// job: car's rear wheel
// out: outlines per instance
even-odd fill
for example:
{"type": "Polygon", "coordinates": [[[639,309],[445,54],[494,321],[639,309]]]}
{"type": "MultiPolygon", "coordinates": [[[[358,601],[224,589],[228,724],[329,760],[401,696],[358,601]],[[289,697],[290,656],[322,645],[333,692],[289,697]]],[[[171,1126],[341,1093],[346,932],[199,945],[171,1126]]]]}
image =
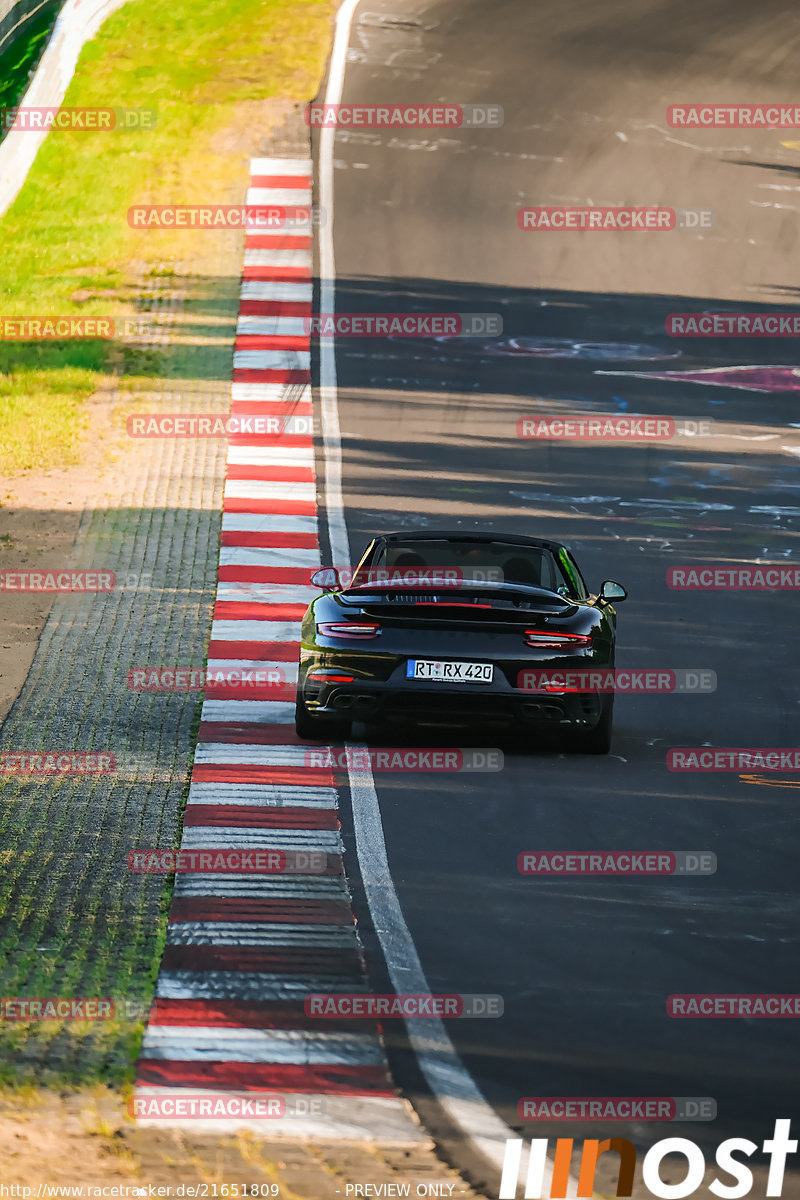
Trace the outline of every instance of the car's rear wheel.
{"type": "Polygon", "coordinates": [[[295,728],[297,736],[305,740],[325,741],[332,740],[344,740],[350,734],[350,722],[342,719],[328,720],[314,717],[309,712],[299,691],[296,695],[295,718],[295,728]]]}
{"type": "Polygon", "coordinates": [[[604,700],[602,714],[599,721],[592,729],[572,731],[566,735],[566,748],[572,752],[594,755],[608,754],[611,748],[613,725],[613,696],[604,700]]]}

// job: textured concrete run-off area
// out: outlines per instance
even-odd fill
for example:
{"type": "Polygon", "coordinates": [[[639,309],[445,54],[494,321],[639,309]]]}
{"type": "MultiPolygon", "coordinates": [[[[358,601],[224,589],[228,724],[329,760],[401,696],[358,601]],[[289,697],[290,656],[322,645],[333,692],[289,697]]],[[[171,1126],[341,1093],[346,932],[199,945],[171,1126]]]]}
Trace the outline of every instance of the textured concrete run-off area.
{"type": "MultiPolygon", "coordinates": [[[[2,843],[0,994],[115,996],[149,1001],[157,960],[157,942],[167,876],[129,872],[126,854],[137,846],[175,846],[181,799],[188,784],[198,692],[134,693],[127,685],[127,672],[135,666],[203,666],[215,591],[226,446],[225,438],[129,439],[121,433],[122,449],[84,513],[72,559],[74,567],[104,568],[117,574],[117,589],[109,594],[72,595],[55,600],[27,679],[0,732],[0,750],[108,751],[116,757],[117,771],[99,778],[0,777],[0,836],[2,843]]],[[[163,352],[163,377],[134,395],[125,394],[119,422],[123,431],[127,411],[227,413],[229,402],[233,338],[239,284],[240,234],[223,232],[199,235],[191,266],[144,284],[141,315],[159,326],[154,345],[163,352]]],[[[88,1078],[126,1060],[130,1027],[97,1028],[86,1034],[45,1025],[19,1039],[14,1055],[17,1079],[34,1072],[40,1084],[53,1072],[88,1078]]],[[[17,1041],[13,1026],[5,1026],[4,1041],[17,1041]]]]}
{"type": "Polygon", "coordinates": [[[3,1183],[12,1184],[120,1185],[170,1186],[204,1183],[210,1197],[215,1183],[219,1194],[223,1185],[261,1186],[265,1193],[276,1186],[280,1200],[341,1200],[357,1195],[436,1196],[457,1200],[480,1200],[480,1196],[426,1146],[372,1144],[317,1140],[295,1141],[235,1130],[223,1136],[207,1137],[177,1129],[142,1128],[125,1118],[121,1100],[101,1088],[59,1096],[52,1089],[25,1108],[15,1105],[12,1112],[0,1097],[0,1145],[3,1149],[3,1183]]]}

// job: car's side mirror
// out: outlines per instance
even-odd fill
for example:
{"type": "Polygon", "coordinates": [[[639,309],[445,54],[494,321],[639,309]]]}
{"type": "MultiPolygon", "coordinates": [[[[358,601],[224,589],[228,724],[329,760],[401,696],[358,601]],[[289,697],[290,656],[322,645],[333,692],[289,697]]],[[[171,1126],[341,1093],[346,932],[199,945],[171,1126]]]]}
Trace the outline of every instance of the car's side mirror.
{"type": "Polygon", "coordinates": [[[606,601],[615,601],[619,602],[625,600],[628,594],[626,589],[620,584],[612,580],[605,580],[601,586],[599,594],[600,599],[606,601]]]}
{"type": "Polygon", "coordinates": [[[334,591],[342,589],[338,571],[334,568],[330,567],[320,569],[314,572],[311,576],[310,581],[311,585],[319,588],[324,591],[334,591]]]}

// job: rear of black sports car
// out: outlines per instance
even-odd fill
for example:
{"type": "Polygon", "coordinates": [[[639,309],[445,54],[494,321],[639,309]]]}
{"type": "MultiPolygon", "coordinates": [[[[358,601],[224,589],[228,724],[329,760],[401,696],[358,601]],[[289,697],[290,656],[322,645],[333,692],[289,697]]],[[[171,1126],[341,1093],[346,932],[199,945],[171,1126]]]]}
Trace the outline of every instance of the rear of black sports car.
{"type": "Polygon", "coordinates": [[[547,674],[614,666],[616,614],[606,598],[589,596],[575,562],[562,545],[537,539],[445,534],[396,534],[372,542],[348,586],[325,592],[311,604],[302,622],[297,704],[297,731],[304,738],[346,737],[351,722],[405,721],[430,726],[469,725],[522,731],[553,730],[565,735],[571,748],[604,754],[610,746],[613,694],[561,690],[547,674]]]}

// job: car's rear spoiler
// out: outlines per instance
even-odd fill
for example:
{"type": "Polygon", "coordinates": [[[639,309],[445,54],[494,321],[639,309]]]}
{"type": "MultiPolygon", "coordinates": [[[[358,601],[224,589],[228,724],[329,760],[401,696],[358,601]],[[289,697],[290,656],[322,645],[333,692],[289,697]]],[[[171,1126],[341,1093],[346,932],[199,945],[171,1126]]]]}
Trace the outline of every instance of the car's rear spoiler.
{"type": "Polygon", "coordinates": [[[451,607],[491,603],[498,608],[509,608],[557,616],[570,616],[578,609],[575,602],[550,589],[510,583],[495,583],[487,584],[463,582],[457,586],[404,586],[367,584],[350,586],[337,593],[338,598],[346,604],[383,603],[400,608],[413,604],[434,603],[443,607],[451,607]]]}

